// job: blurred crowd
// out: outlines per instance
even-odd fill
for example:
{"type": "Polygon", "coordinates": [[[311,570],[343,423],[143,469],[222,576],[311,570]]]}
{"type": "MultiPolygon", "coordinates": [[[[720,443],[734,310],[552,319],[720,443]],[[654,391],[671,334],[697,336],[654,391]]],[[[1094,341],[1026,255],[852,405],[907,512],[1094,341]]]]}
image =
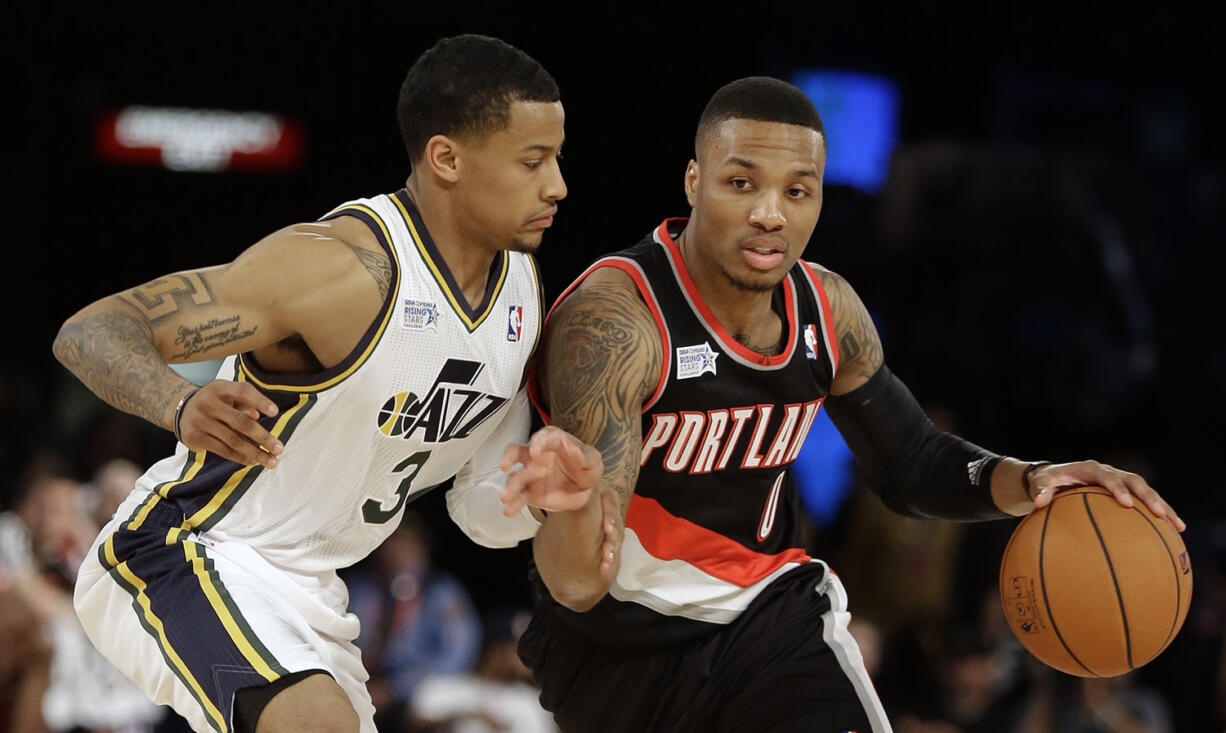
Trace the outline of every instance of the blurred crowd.
{"type": "MultiPolygon", "coordinates": [[[[1192,605],[1182,632],[1158,659],[1125,676],[1105,679],[1074,678],[1041,665],[1023,649],[1007,626],[997,592],[997,568],[1012,522],[952,523],[912,520],[891,513],[846,470],[798,470],[810,550],[840,573],[852,600],[852,628],[898,733],[1078,733],[1094,731],[1222,731],[1226,722],[1226,520],[1207,525],[1192,518],[1186,538],[1196,571],[1192,605]]],[[[504,593],[480,587],[486,573],[503,574],[503,569],[473,567],[472,557],[447,549],[455,529],[438,506],[410,506],[400,527],[372,556],[342,572],[350,588],[350,609],[362,619],[360,638],[380,730],[398,733],[556,732],[514,647],[529,614],[527,577],[502,581],[523,592],[504,593]]],[[[167,709],[154,706],[94,652],[80,629],[71,606],[71,586],[84,552],[142,471],[140,456],[106,456],[85,475],[54,452],[40,452],[22,466],[0,516],[0,730],[87,733],[182,733],[186,724],[167,709]]],[[[829,433],[816,432],[813,447],[830,466],[846,458],[829,458],[829,433]]],[[[134,421],[115,417],[111,429],[144,430],[134,421]]],[[[933,408],[937,423],[950,418],[933,408]]],[[[112,434],[106,443],[127,445],[112,434]]]]}

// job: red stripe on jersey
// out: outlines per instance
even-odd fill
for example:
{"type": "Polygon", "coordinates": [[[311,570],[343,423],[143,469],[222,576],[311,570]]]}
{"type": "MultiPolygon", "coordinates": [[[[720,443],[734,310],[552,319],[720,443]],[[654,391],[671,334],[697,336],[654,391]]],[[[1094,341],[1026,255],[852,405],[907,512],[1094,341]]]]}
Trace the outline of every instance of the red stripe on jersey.
{"type": "Polygon", "coordinates": [[[773,555],[756,552],[729,538],[670,513],[653,499],[635,495],[631,499],[626,518],[626,526],[634,531],[645,550],[660,560],[682,560],[716,578],[743,588],[750,586],[788,563],[804,563],[812,560],[802,548],[792,548],[773,555]]]}
{"type": "Polygon", "coordinates": [[[808,276],[819,298],[829,342],[832,373],[837,374],[838,363],[839,359],[838,344],[834,328],[834,320],[832,311],[824,285],[808,262],[801,260],[802,267],[808,276]]]}
{"type": "MultiPolygon", "coordinates": [[[[641,412],[646,412],[660,396],[666,385],[671,364],[670,339],[660,308],[641,271],[633,264],[617,259],[611,258],[597,261],[577,277],[561,294],[550,308],[544,319],[545,324],[561,302],[574,290],[594,271],[603,267],[613,267],[626,273],[634,282],[643,300],[655,319],[663,347],[663,356],[660,377],[656,388],[651,396],[642,406],[641,412]]],[[[527,384],[529,400],[546,423],[552,422],[541,396],[537,372],[537,362],[534,362],[527,384]]]]}
{"type": "Polygon", "coordinates": [[[791,278],[786,276],[783,281],[788,332],[787,349],[779,355],[767,357],[743,345],[730,335],[713,314],[699,293],[685,265],[679,247],[668,232],[668,224],[675,219],[667,219],[657,228],[657,237],[664,244],[678,274],[683,287],[698,310],[701,318],[716,334],[724,348],[735,353],[746,361],[765,366],[773,366],[786,363],[790,360],[796,343],[796,322],[795,301],[791,278]]]}

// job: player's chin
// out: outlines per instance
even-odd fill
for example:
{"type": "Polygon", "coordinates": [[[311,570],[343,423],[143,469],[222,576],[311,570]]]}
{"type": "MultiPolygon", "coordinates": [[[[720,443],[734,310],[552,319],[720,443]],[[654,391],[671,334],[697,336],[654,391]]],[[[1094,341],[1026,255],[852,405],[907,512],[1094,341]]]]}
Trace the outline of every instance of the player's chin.
{"type": "Polygon", "coordinates": [[[751,272],[727,273],[728,279],[733,286],[741,290],[749,292],[770,292],[781,282],[787,271],[763,273],[759,271],[751,272]]]}
{"type": "Polygon", "coordinates": [[[537,231],[535,232],[520,233],[512,239],[509,249],[520,252],[529,253],[533,253],[537,251],[540,246],[543,239],[543,232],[537,231]]]}

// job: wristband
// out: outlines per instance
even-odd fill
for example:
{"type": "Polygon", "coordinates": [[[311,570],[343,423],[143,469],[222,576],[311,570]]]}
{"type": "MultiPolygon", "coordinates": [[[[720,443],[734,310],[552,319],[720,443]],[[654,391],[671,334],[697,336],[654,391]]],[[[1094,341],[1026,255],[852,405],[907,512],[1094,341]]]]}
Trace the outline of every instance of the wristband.
{"type": "Polygon", "coordinates": [[[181,421],[181,417],[183,409],[188,401],[198,391],[198,387],[190,391],[183,396],[175,407],[172,424],[174,436],[177,442],[182,442],[181,429],[180,425],[181,421]]]}
{"type": "Polygon", "coordinates": [[[1034,470],[1043,466],[1052,465],[1051,461],[1036,461],[1028,464],[1021,474],[1021,482],[1028,499],[1033,500],[1030,488],[1029,474],[1034,470]]]}

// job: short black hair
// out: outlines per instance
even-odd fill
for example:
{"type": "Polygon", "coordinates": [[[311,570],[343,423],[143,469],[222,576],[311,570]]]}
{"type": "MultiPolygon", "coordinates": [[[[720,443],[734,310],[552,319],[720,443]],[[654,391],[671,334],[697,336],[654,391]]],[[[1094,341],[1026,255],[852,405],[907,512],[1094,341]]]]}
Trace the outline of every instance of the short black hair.
{"type": "Polygon", "coordinates": [[[557,83],[540,63],[521,50],[499,39],[479,34],[464,34],[440,39],[419,57],[408,71],[400,89],[397,112],[402,138],[411,163],[416,163],[424,153],[426,143],[434,135],[468,136],[489,134],[502,129],[509,123],[511,103],[515,101],[538,102],[555,102],[561,100],[557,83]]]}
{"type": "Polygon", "coordinates": [[[719,88],[711,97],[700,116],[695,139],[696,148],[700,147],[704,139],[717,124],[730,119],[745,119],[803,126],[814,130],[821,134],[825,143],[826,135],[822,120],[812,100],[796,86],[780,79],[766,76],[750,76],[733,81],[719,88]]]}

